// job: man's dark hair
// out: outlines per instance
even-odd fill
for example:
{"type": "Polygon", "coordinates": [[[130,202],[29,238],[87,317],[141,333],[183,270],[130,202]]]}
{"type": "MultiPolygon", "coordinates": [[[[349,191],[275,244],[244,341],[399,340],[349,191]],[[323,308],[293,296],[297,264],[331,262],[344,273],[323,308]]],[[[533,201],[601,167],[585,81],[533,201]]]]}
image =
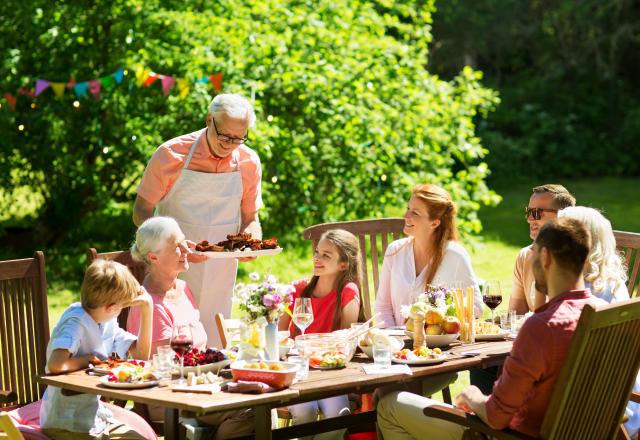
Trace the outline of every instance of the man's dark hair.
{"type": "Polygon", "coordinates": [[[547,248],[554,258],[559,266],[577,276],[581,275],[583,271],[585,262],[591,247],[591,238],[589,232],[581,221],[574,219],[565,217],[551,220],[544,224],[534,242],[537,246],[547,248]]]}
{"type": "Polygon", "coordinates": [[[575,206],[576,200],[574,196],[563,186],[559,184],[547,184],[535,187],[532,190],[534,194],[538,194],[545,193],[553,195],[553,201],[552,201],[554,208],[561,209],[572,206],[575,206]]]}

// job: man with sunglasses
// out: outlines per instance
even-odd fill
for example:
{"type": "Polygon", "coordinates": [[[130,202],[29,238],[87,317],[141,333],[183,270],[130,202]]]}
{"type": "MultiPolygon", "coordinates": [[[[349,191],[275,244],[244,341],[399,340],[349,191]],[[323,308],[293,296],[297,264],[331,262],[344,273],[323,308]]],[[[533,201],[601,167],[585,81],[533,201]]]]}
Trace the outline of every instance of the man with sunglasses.
{"type": "MultiPolygon", "coordinates": [[[[542,226],[550,220],[557,218],[558,211],[569,206],[575,206],[576,199],[564,186],[557,184],[547,184],[534,187],[528,204],[525,208],[525,214],[529,227],[530,238],[534,241],[542,226]]],[[[513,284],[509,304],[509,310],[514,310],[519,314],[524,314],[541,306],[546,302],[545,295],[535,289],[532,265],[532,245],[521,249],[515,263],[513,274],[513,284]]]]}
{"type": "MultiPolygon", "coordinates": [[[[254,238],[261,238],[262,234],[257,212],[262,205],[261,190],[261,164],[257,153],[247,146],[248,130],[255,122],[255,114],[252,105],[246,98],[236,94],[220,94],[213,99],[209,107],[205,128],[167,141],[158,148],[148,163],[138,188],[133,213],[133,221],[138,226],[146,219],[156,214],[175,218],[192,246],[203,239],[213,243],[226,239],[226,235],[242,232],[251,232],[254,238]]],[[[201,319],[208,336],[208,346],[221,346],[214,318],[218,312],[230,317],[232,293],[236,277],[238,263],[236,259],[224,259],[208,260],[204,257],[189,254],[189,261],[202,263],[191,265],[184,277],[192,292],[200,312],[201,319]]]]}
{"type": "MultiPolygon", "coordinates": [[[[559,210],[569,206],[575,206],[575,199],[564,186],[557,184],[547,184],[534,187],[528,204],[525,208],[525,215],[529,225],[530,239],[535,240],[542,226],[549,221],[556,218],[559,210]]],[[[546,303],[546,296],[535,288],[533,269],[533,257],[532,244],[521,249],[517,257],[513,273],[513,284],[509,304],[509,310],[514,310],[521,315],[534,310],[546,303]]],[[[490,367],[485,369],[475,369],[470,371],[470,383],[476,386],[485,394],[490,394],[494,383],[498,376],[498,367],[490,367]]]]}

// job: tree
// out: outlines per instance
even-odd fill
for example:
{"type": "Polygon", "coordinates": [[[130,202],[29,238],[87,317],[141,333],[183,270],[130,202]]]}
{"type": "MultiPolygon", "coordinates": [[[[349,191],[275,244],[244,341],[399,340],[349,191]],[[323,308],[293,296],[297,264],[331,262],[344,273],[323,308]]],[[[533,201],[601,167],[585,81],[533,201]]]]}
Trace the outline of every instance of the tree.
{"type": "Polygon", "coordinates": [[[48,90],[36,99],[20,98],[16,113],[1,109],[0,122],[8,153],[0,159],[1,181],[5,189],[28,185],[43,196],[34,220],[21,226],[39,243],[53,244],[89,240],[122,245],[129,242],[133,228],[128,216],[135,189],[150,154],[165,140],[202,127],[212,88],[196,84],[184,100],[174,93],[164,97],[157,84],[138,88],[133,73],[140,65],[160,73],[194,80],[215,71],[225,73],[223,90],[253,97],[259,121],[249,140],[263,160],[264,225],[267,231],[283,235],[317,222],[384,215],[386,205],[402,206],[412,185],[430,180],[451,190],[460,207],[462,227],[466,233],[479,232],[480,224],[475,213],[481,204],[494,204],[499,198],[483,183],[489,171],[483,159],[487,152],[474,132],[476,120],[491,111],[498,101],[496,93],[480,85],[481,73],[465,67],[452,81],[443,81],[426,70],[433,0],[398,5],[389,1],[335,1],[249,0],[242,2],[172,2],[121,0],[67,3],[9,1],[0,6],[3,52],[12,54],[0,68],[4,88],[32,87],[35,77],[67,82],[71,74],[79,81],[103,76],[122,66],[130,69],[124,83],[100,94],[100,99],[75,97],[69,91],[59,100],[48,90]],[[16,130],[17,124],[25,124],[26,130],[16,130]]]}

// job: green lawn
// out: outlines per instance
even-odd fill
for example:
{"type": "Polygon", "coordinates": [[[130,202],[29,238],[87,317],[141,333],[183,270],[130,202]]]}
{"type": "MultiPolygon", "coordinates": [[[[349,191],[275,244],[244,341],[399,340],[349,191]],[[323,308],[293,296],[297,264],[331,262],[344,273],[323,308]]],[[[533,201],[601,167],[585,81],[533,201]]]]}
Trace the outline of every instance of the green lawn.
{"type": "MultiPolygon", "coordinates": [[[[523,208],[527,203],[533,186],[544,182],[533,182],[511,186],[507,188],[496,188],[497,192],[502,195],[503,201],[498,207],[482,209],[479,213],[484,229],[477,243],[469,248],[476,274],[483,279],[496,279],[501,281],[504,300],[498,310],[506,308],[511,287],[511,277],[514,261],[519,249],[529,244],[528,227],[523,214],[523,208]]],[[[599,180],[562,182],[576,197],[579,204],[600,209],[612,222],[614,229],[630,231],[640,231],[640,187],[640,179],[623,179],[608,178],[599,180]]],[[[252,262],[240,263],[239,280],[247,282],[249,272],[271,273],[284,283],[309,276],[312,270],[311,251],[310,243],[301,241],[297,243],[284,243],[285,251],[275,258],[262,258],[252,262]]],[[[56,323],[65,307],[78,298],[79,282],[64,282],[52,278],[49,290],[49,309],[51,328],[56,323]]],[[[454,395],[463,387],[468,384],[468,373],[463,373],[451,389],[454,395]]],[[[397,212],[402,212],[400,207],[397,212]]]]}

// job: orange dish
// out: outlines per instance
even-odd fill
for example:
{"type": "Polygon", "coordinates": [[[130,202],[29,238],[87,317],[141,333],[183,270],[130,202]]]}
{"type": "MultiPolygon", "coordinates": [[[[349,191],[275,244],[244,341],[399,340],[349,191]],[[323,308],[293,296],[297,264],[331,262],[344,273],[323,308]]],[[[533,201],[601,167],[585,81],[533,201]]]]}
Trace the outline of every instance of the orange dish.
{"type": "Polygon", "coordinates": [[[249,362],[243,361],[238,361],[231,364],[231,368],[234,381],[252,381],[261,382],[277,389],[282,389],[291,385],[296,375],[298,369],[298,365],[292,363],[269,361],[249,362]]]}

